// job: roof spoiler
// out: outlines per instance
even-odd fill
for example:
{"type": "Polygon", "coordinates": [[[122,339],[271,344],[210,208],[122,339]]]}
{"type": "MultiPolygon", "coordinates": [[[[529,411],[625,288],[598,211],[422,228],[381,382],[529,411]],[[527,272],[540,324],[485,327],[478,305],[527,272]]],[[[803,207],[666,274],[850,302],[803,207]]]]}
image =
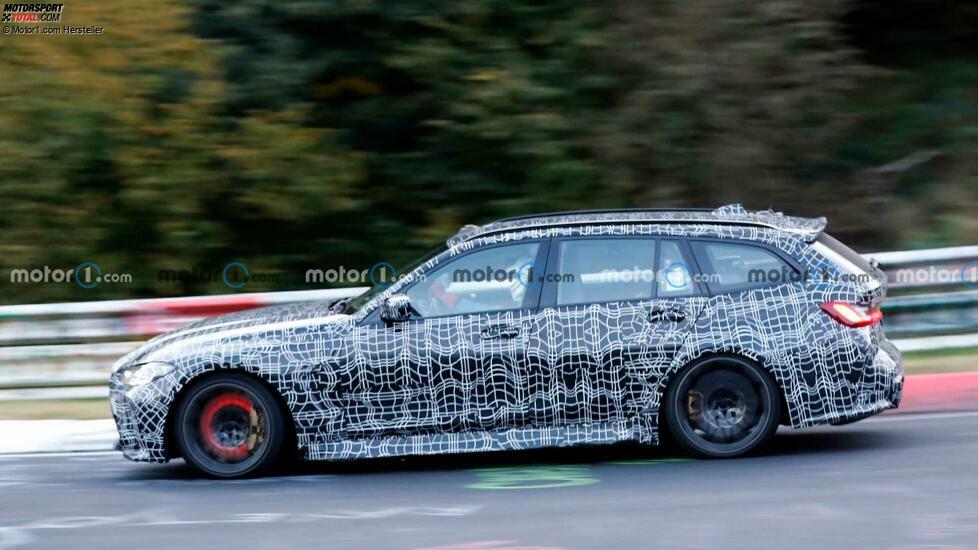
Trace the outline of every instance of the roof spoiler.
{"type": "Polygon", "coordinates": [[[828,222],[826,217],[810,218],[788,216],[781,212],[769,209],[762,211],[749,211],[740,203],[721,206],[710,213],[718,218],[732,220],[741,220],[775,228],[780,230],[797,234],[807,242],[813,242],[824,232],[828,222]]]}

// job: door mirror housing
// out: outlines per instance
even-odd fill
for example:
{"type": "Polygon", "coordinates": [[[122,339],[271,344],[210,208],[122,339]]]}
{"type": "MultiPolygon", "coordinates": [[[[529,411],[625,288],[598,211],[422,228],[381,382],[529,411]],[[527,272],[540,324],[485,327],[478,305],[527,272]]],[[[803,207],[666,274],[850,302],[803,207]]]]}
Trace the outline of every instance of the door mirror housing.
{"type": "Polygon", "coordinates": [[[382,320],[389,323],[403,322],[409,319],[413,310],[410,299],[407,295],[395,294],[384,299],[381,305],[381,310],[380,315],[382,320]]]}

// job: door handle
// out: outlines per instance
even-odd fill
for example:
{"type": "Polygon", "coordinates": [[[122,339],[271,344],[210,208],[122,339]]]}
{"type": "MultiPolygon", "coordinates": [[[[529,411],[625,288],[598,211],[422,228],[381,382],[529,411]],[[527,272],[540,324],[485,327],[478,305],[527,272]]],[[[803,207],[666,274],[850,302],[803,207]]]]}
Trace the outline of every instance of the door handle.
{"type": "Polygon", "coordinates": [[[511,339],[517,337],[521,332],[519,327],[508,325],[492,325],[482,330],[481,333],[482,337],[486,339],[511,339]]]}
{"type": "Polygon", "coordinates": [[[681,322],[686,319],[686,312],[678,308],[652,308],[648,315],[648,320],[654,322],[666,320],[674,322],[681,322]]]}

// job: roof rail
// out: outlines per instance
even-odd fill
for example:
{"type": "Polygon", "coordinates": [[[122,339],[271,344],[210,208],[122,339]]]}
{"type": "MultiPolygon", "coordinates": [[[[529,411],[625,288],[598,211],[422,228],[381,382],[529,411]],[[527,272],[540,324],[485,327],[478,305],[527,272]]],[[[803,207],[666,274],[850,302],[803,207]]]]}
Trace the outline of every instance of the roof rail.
{"type": "Polygon", "coordinates": [[[677,207],[675,208],[626,208],[604,209],[588,209],[582,210],[560,211],[525,215],[503,218],[496,220],[490,223],[499,223],[534,219],[539,218],[574,215],[590,215],[605,214],[628,213],[639,213],[646,212],[650,213],[673,212],[710,212],[715,209],[709,208],[697,208],[677,207]]]}
{"type": "Polygon", "coordinates": [[[749,211],[740,204],[731,204],[714,209],[686,208],[625,209],[569,211],[508,218],[488,223],[482,226],[466,225],[447,241],[448,246],[454,246],[475,238],[490,234],[511,231],[560,226],[575,226],[592,224],[635,223],[694,223],[757,226],[796,233],[811,242],[823,231],[827,223],[825,218],[814,219],[789,216],[769,210],[763,211],[749,211]]]}

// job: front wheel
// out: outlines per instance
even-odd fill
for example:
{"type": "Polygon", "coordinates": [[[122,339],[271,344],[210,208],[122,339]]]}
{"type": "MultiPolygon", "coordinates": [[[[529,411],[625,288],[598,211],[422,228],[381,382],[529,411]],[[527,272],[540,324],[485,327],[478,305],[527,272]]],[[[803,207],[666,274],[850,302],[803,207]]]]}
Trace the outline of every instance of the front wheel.
{"type": "Polygon", "coordinates": [[[755,450],[770,440],[777,429],[781,414],[780,390],[767,371],[749,361],[731,357],[715,357],[697,362],[680,371],[666,394],[665,410],[669,431],[680,446],[696,455],[719,458],[740,456],[755,450]]]}
{"type": "Polygon", "coordinates": [[[256,474],[268,468],[278,457],[283,446],[285,427],[282,411],[271,392],[251,377],[238,373],[216,375],[192,387],[180,402],[175,421],[176,441],[186,462],[196,469],[210,476],[222,478],[235,478],[256,474]]]}

